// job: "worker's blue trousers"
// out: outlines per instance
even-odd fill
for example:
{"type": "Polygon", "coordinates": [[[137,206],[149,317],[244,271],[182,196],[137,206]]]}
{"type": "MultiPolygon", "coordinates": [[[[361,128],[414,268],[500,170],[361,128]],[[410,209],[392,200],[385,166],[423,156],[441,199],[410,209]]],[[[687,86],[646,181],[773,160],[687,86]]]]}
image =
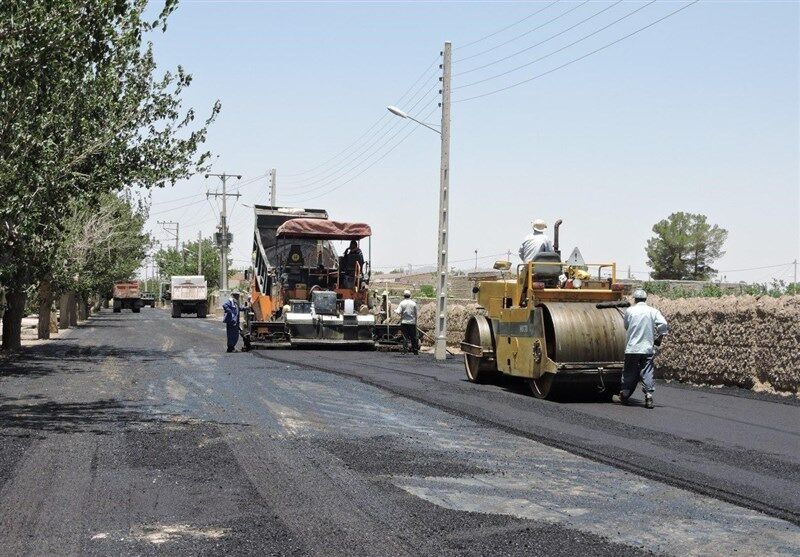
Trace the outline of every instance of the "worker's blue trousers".
{"type": "Polygon", "coordinates": [[[642,381],[642,389],[645,395],[651,395],[655,390],[654,375],[655,371],[654,360],[654,354],[632,354],[626,353],[624,359],[624,366],[622,374],[622,383],[620,393],[623,398],[628,398],[634,392],[639,381],[642,381]]]}
{"type": "Polygon", "coordinates": [[[239,338],[239,329],[237,324],[231,323],[226,323],[227,341],[227,347],[229,351],[235,349],[237,343],[239,338]]]}

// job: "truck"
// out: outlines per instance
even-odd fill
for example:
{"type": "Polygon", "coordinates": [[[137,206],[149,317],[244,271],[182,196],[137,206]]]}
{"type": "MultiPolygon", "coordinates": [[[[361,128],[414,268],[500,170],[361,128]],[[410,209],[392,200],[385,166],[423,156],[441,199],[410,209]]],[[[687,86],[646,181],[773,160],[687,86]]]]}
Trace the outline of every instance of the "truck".
{"type": "Polygon", "coordinates": [[[122,309],[129,309],[134,313],[139,313],[142,306],[140,286],[139,281],[119,281],[114,283],[113,288],[113,313],[120,313],[122,309]]]}
{"type": "Polygon", "coordinates": [[[170,295],[172,307],[172,318],[178,318],[185,313],[195,313],[198,318],[206,318],[208,308],[207,291],[207,283],[203,275],[197,275],[195,276],[172,276],[171,283],[170,295]]]}

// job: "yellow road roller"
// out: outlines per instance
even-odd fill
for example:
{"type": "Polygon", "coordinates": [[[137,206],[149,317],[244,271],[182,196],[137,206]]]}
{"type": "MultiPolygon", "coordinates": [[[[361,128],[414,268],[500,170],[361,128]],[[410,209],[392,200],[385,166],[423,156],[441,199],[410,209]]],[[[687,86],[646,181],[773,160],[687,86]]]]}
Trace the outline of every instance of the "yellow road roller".
{"type": "Polygon", "coordinates": [[[619,391],[626,338],[622,314],[628,303],[623,300],[623,285],[616,282],[616,263],[606,263],[572,265],[562,261],[559,251],[538,253],[532,262],[517,265],[515,274],[507,261],[496,262],[495,269],[506,272],[500,278],[480,281],[475,288],[479,303],[487,314],[473,316],[467,324],[461,348],[464,354],[467,379],[472,382],[485,382],[500,373],[525,379],[536,398],[551,398],[557,393],[568,395],[589,390],[608,397],[619,391]]]}

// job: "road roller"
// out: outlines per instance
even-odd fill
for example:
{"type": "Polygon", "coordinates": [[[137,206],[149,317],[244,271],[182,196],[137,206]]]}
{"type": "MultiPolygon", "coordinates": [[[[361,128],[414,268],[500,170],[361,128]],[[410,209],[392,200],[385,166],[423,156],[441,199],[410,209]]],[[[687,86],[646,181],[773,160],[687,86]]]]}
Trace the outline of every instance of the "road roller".
{"type": "Polygon", "coordinates": [[[541,252],[530,262],[517,265],[515,273],[508,261],[499,261],[494,266],[502,275],[497,279],[480,281],[475,288],[479,304],[486,314],[473,316],[467,324],[461,348],[464,354],[466,374],[469,381],[477,383],[485,382],[500,374],[523,378],[536,398],[551,398],[557,394],[567,395],[593,391],[597,394],[609,397],[620,390],[626,334],[623,322],[623,308],[629,304],[623,300],[623,285],[616,282],[616,263],[576,264],[562,261],[554,240],[554,252],[541,252]]]}

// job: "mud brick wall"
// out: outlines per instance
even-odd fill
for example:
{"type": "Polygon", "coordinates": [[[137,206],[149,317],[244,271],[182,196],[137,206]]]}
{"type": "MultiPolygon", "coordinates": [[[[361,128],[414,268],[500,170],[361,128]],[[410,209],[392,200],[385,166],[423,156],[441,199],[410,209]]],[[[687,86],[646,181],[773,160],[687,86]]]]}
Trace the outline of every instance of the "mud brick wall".
{"type": "Polygon", "coordinates": [[[696,383],[730,385],[759,390],[773,390],[800,394],[800,296],[785,296],[780,298],[743,296],[727,296],[720,298],[698,298],[671,300],[652,297],[648,302],[662,311],[670,325],[670,336],[663,344],[656,360],[659,375],[665,378],[696,383]]]}

